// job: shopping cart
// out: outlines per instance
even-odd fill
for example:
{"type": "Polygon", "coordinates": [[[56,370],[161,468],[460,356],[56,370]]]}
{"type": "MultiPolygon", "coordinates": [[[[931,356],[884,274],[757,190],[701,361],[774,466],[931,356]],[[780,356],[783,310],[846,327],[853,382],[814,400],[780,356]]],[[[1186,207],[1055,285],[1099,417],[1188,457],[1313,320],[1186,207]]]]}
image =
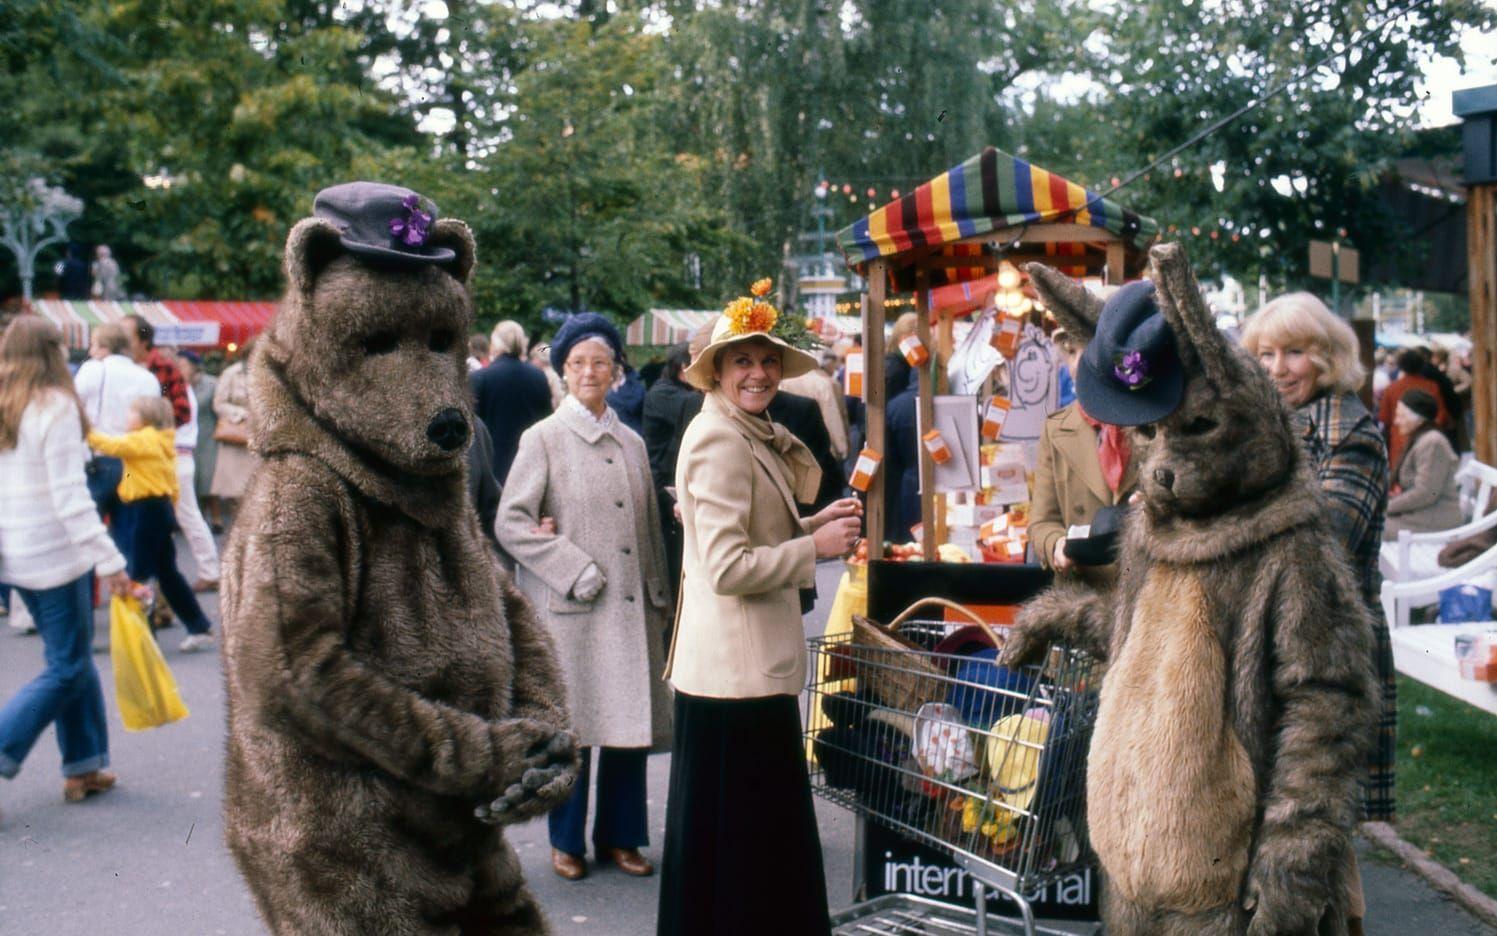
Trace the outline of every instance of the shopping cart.
{"type": "Polygon", "coordinates": [[[1037,928],[1028,895],[1087,866],[1090,859],[1085,818],[1085,762],[1097,706],[1093,661],[1078,651],[1052,646],[1041,664],[1014,669],[998,666],[995,649],[974,653],[936,651],[963,623],[915,618],[916,611],[934,604],[957,610],[997,648],[1002,636],[962,606],[940,599],[928,599],[910,607],[886,626],[855,618],[852,634],[809,639],[812,678],[806,708],[806,736],[813,759],[812,786],[817,795],[947,853],[971,876],[975,892],[974,913],[898,895],[879,898],[835,915],[838,933],[986,933],[989,926],[986,887],[1004,894],[1017,905],[1022,919],[1001,921],[1001,925],[1021,926],[1026,935],[1056,931],[1037,928]]]}

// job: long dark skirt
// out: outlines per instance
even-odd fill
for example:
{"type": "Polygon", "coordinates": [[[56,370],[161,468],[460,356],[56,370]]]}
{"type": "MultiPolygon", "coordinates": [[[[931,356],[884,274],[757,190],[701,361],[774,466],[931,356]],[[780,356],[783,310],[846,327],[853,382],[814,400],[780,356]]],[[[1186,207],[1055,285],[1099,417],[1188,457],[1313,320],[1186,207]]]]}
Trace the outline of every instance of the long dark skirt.
{"type": "Polygon", "coordinates": [[[824,936],[830,931],[822,857],[801,739],[798,703],[792,695],[743,700],[717,700],[676,693],[674,736],[657,933],[661,936],[824,936]]]}

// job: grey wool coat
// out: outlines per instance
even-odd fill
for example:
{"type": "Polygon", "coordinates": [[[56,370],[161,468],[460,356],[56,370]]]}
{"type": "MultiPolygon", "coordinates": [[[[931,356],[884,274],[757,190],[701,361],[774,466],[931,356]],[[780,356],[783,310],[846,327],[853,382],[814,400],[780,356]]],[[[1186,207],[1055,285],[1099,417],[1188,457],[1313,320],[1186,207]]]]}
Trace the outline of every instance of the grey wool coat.
{"type": "Polygon", "coordinates": [[[615,417],[608,429],[566,402],[554,414],[524,432],[502,496],[496,526],[500,542],[517,562],[517,584],[532,602],[552,635],[566,685],[572,726],[581,745],[664,749],[670,743],[670,699],[664,678],[664,635],[670,619],[670,591],[659,514],[643,440],[615,417]],[[607,582],[595,598],[586,602],[574,599],[573,588],[590,564],[596,564],[607,582]],[[553,536],[531,532],[544,516],[554,518],[558,532],[553,536]]]}

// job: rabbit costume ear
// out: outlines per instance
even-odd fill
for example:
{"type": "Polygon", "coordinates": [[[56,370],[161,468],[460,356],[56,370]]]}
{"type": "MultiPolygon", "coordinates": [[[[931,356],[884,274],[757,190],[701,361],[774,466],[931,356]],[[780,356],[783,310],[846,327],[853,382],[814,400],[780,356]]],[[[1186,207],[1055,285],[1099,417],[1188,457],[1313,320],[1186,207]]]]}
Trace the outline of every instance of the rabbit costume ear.
{"type": "Polygon", "coordinates": [[[1027,263],[1024,268],[1042,302],[1068,332],[1084,342],[1090,341],[1095,335],[1099,316],[1103,307],[1103,300],[1088,290],[1079,282],[1040,262],[1027,263]]]}
{"type": "Polygon", "coordinates": [[[1225,335],[1218,329],[1191,270],[1183,246],[1177,243],[1155,245],[1150,250],[1151,278],[1155,284],[1158,307],[1175,334],[1178,354],[1187,372],[1199,373],[1218,388],[1226,388],[1242,378],[1241,363],[1225,335]]]}

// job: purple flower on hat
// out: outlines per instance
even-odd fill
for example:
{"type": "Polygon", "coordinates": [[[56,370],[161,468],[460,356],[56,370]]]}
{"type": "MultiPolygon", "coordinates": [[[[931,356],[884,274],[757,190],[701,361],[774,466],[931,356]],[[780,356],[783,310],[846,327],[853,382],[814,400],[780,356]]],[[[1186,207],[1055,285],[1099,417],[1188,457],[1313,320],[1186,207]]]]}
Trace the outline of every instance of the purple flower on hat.
{"type": "Polygon", "coordinates": [[[391,219],[389,225],[392,235],[399,241],[408,247],[419,247],[424,245],[429,235],[429,230],[432,220],[431,214],[421,209],[420,195],[412,194],[403,199],[402,205],[406,212],[404,217],[398,216],[391,219]]]}
{"type": "Polygon", "coordinates": [[[1140,351],[1135,350],[1114,355],[1114,377],[1131,391],[1137,390],[1142,388],[1151,382],[1152,378],[1148,376],[1149,365],[1140,351]]]}

